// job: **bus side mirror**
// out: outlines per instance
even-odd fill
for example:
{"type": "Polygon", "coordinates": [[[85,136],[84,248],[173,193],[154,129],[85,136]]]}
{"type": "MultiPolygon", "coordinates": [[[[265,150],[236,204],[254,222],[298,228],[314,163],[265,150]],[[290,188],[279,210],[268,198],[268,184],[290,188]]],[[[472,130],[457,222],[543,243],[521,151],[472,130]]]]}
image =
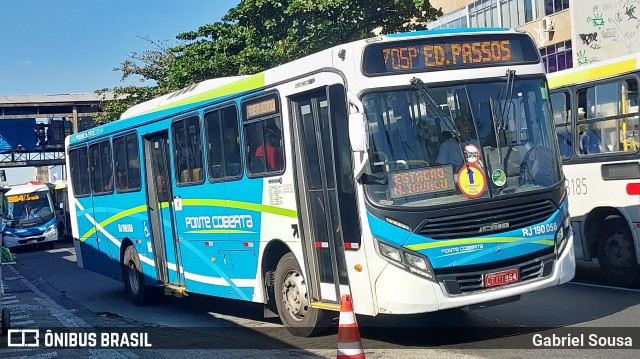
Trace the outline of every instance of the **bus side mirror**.
{"type": "Polygon", "coordinates": [[[365,121],[363,113],[350,113],[349,116],[349,136],[351,147],[354,152],[365,152],[365,121]]]}

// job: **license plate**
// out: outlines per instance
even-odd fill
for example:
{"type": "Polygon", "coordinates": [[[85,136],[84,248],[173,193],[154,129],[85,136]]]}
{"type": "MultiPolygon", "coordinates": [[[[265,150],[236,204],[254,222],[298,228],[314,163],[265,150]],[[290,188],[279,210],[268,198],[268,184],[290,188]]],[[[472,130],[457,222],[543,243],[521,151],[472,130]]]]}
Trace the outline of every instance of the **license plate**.
{"type": "Polygon", "coordinates": [[[484,286],[488,288],[489,287],[494,287],[516,282],[519,280],[519,273],[518,269],[512,269],[504,271],[498,272],[485,274],[484,282],[484,286]]]}
{"type": "Polygon", "coordinates": [[[35,243],[38,241],[36,240],[29,240],[27,243],[30,244],[35,243]]]}

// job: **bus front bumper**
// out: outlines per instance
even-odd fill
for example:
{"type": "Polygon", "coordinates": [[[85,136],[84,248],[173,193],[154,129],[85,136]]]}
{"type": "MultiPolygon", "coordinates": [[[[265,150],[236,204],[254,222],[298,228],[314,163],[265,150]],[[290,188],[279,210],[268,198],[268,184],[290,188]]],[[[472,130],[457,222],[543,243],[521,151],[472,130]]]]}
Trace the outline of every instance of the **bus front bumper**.
{"type": "Polygon", "coordinates": [[[41,234],[25,237],[21,237],[3,234],[2,239],[3,245],[9,248],[40,243],[50,242],[58,240],[58,234],[57,230],[52,230],[41,234]]]}
{"type": "Polygon", "coordinates": [[[567,239],[567,244],[560,256],[553,264],[552,272],[548,276],[494,288],[480,290],[460,295],[448,295],[443,283],[436,283],[410,273],[393,265],[389,264],[382,271],[376,282],[376,293],[379,313],[394,314],[413,314],[478,305],[483,303],[498,302],[502,299],[513,297],[545,288],[556,286],[570,281],[575,276],[575,258],[573,242],[573,238],[571,234],[567,239]]]}

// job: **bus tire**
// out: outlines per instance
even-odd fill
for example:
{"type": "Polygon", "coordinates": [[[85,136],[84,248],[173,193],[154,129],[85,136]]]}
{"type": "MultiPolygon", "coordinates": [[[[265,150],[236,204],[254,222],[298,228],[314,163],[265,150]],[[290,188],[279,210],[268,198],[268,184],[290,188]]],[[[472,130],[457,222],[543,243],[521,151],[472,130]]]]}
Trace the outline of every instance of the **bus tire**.
{"type": "Polygon", "coordinates": [[[134,246],[131,245],[126,248],[123,258],[122,268],[123,274],[123,279],[125,286],[125,290],[129,296],[133,304],[139,306],[148,305],[151,301],[151,296],[152,294],[150,288],[145,285],[144,276],[138,254],[134,246]]]}
{"type": "Polygon", "coordinates": [[[613,285],[623,287],[631,287],[640,281],[640,268],[638,264],[632,235],[625,219],[618,216],[606,218],[603,224],[602,236],[597,243],[597,248],[598,262],[601,269],[608,282],[613,285]]]}
{"type": "Polygon", "coordinates": [[[295,336],[302,337],[308,337],[320,334],[329,328],[331,318],[321,309],[311,307],[311,300],[307,291],[305,279],[295,257],[292,253],[287,253],[280,260],[277,266],[275,276],[275,298],[278,314],[283,324],[288,331],[295,336]]]}

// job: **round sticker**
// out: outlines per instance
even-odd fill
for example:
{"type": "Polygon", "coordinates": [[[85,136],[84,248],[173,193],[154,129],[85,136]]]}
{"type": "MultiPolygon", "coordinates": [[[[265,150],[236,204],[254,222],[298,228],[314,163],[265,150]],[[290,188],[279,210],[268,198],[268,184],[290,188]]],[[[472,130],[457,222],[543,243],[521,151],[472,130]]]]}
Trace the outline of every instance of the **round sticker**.
{"type": "Polygon", "coordinates": [[[506,173],[501,169],[497,169],[492,172],[492,182],[497,186],[501,187],[505,185],[506,183],[506,173]]]}
{"type": "Polygon", "coordinates": [[[486,189],[487,185],[486,178],[484,173],[478,166],[474,165],[469,165],[467,166],[463,166],[458,173],[458,186],[462,193],[466,196],[471,198],[475,198],[481,196],[486,189]]]}
{"type": "Polygon", "coordinates": [[[472,144],[467,144],[464,148],[464,154],[466,158],[469,163],[476,163],[480,158],[480,153],[479,148],[472,144]]]}

